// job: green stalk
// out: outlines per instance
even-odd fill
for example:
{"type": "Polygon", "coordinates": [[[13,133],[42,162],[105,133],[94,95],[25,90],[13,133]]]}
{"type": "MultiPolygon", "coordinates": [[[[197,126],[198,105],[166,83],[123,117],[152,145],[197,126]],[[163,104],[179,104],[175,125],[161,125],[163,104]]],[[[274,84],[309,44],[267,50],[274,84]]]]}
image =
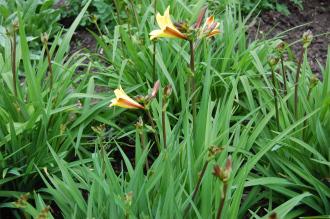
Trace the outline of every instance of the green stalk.
{"type": "Polygon", "coordinates": [[[154,39],[153,44],[153,69],[152,80],[155,81],[156,79],[156,42],[154,39]]]}
{"type": "Polygon", "coordinates": [[[303,48],[300,55],[298,62],[298,65],[296,75],[295,83],[294,100],[294,109],[295,117],[297,120],[298,116],[298,95],[299,81],[299,77],[302,63],[304,54],[305,53],[305,49],[303,46],[303,48]]]}
{"type": "MultiPolygon", "coordinates": [[[[153,71],[152,80],[155,81],[156,79],[156,40],[154,40],[153,43],[153,71]]],[[[157,7],[157,0],[154,0],[154,25],[156,25],[156,21],[157,7]]]]}
{"type": "Polygon", "coordinates": [[[194,94],[193,98],[192,96],[192,102],[193,120],[193,127],[194,133],[196,130],[196,126],[195,128],[196,122],[196,116],[197,112],[196,105],[196,99],[195,92],[196,88],[195,75],[195,55],[194,46],[194,42],[193,40],[189,40],[190,48],[190,68],[193,75],[191,77],[191,94],[194,94]]]}
{"type": "Polygon", "coordinates": [[[98,20],[94,20],[93,22],[95,25],[100,36],[101,38],[103,34],[102,33],[101,29],[100,29],[98,24],[97,21],[98,20]]]}
{"type": "Polygon", "coordinates": [[[12,57],[11,56],[12,66],[12,71],[13,83],[14,93],[17,98],[17,82],[16,65],[16,30],[14,27],[13,30],[14,28],[13,33],[13,39],[11,41],[11,51],[12,49],[11,53],[12,57]]]}
{"type": "Polygon", "coordinates": [[[115,6],[117,14],[117,16],[118,24],[121,25],[120,14],[120,10],[119,6],[117,2],[117,0],[113,0],[113,2],[115,6]]]}
{"type": "Polygon", "coordinates": [[[52,67],[50,54],[47,43],[45,43],[45,47],[47,56],[48,63],[48,67],[50,75],[50,91],[52,90],[53,86],[53,72],[52,67]]]}
{"type": "MultiPolygon", "coordinates": [[[[198,181],[195,187],[191,197],[191,199],[193,202],[199,190],[201,183],[206,171],[207,167],[209,163],[209,160],[208,160],[205,162],[200,175],[199,176],[198,181]]],[[[187,214],[188,213],[190,208],[190,203],[186,208],[184,212],[184,218],[186,218],[187,214]]]]}
{"type": "Polygon", "coordinates": [[[278,104],[277,95],[276,86],[276,82],[274,69],[275,68],[271,67],[272,77],[273,89],[274,101],[276,113],[276,118],[277,130],[279,130],[279,117],[278,104]]]}
{"type": "MultiPolygon", "coordinates": [[[[140,131],[139,129],[139,133],[141,145],[142,149],[145,150],[145,144],[143,132],[143,128],[142,126],[140,131]]],[[[147,157],[145,165],[146,169],[147,172],[149,169],[148,159],[147,157]]]]}
{"type": "Polygon", "coordinates": [[[149,120],[154,132],[154,135],[157,146],[160,152],[160,144],[157,133],[156,132],[156,127],[152,117],[149,109],[146,109],[146,112],[149,120]]]}
{"type": "Polygon", "coordinates": [[[162,107],[162,125],[163,137],[164,147],[165,149],[167,145],[166,126],[166,108],[167,100],[164,96],[163,98],[162,107]]]}
{"type": "Polygon", "coordinates": [[[220,219],[221,217],[221,216],[224,206],[225,200],[227,195],[228,185],[227,181],[225,181],[223,186],[223,192],[219,206],[217,214],[217,217],[215,218],[220,219]]]}
{"type": "Polygon", "coordinates": [[[131,16],[128,10],[128,8],[125,8],[125,11],[128,18],[127,20],[128,30],[129,35],[131,40],[132,40],[132,36],[131,25],[131,16]]]}
{"type": "MultiPolygon", "coordinates": [[[[309,86],[307,97],[307,101],[308,103],[313,89],[315,87],[313,86],[309,86]]],[[[306,137],[305,134],[306,136],[306,132],[305,128],[303,130],[303,137],[306,137]]],[[[305,120],[304,123],[303,127],[307,127],[306,126],[307,124],[307,120],[305,120]]],[[[304,115],[305,117],[306,115],[306,111],[304,115]]]]}
{"type": "Polygon", "coordinates": [[[139,26],[138,18],[138,14],[135,8],[135,6],[132,0],[130,0],[130,2],[132,9],[134,13],[135,18],[136,26],[139,26]]]}
{"type": "Polygon", "coordinates": [[[287,94],[287,79],[286,72],[284,64],[283,55],[282,55],[280,59],[281,63],[282,73],[283,80],[284,92],[285,97],[287,94]]]}

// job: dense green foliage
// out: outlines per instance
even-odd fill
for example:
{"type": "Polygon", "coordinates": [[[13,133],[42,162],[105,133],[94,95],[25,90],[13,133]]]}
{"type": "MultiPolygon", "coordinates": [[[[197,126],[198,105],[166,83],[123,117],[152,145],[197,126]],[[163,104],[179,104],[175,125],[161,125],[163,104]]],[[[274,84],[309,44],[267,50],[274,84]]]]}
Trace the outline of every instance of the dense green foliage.
{"type": "MultiPolygon", "coordinates": [[[[242,0],[241,2],[242,10],[244,13],[248,13],[256,7],[257,4],[257,11],[262,10],[260,11],[269,10],[275,10],[286,15],[288,15],[291,13],[290,12],[287,5],[284,3],[279,2],[281,1],[275,0],[242,0]]],[[[303,0],[290,0],[290,3],[300,8],[301,10],[303,7],[303,0]]]]}
{"type": "MultiPolygon", "coordinates": [[[[89,26],[93,24],[92,16],[94,16],[98,19],[101,24],[101,26],[108,25],[112,24],[115,18],[115,11],[114,11],[112,2],[105,0],[93,0],[88,10],[85,14],[80,23],[81,26],[89,26]]],[[[77,16],[80,12],[83,7],[89,1],[87,0],[72,0],[68,1],[63,1],[57,5],[62,10],[61,13],[61,17],[64,18],[68,18],[77,16]]]]}
{"type": "MultiPolygon", "coordinates": [[[[54,0],[45,0],[41,1],[31,0],[11,0],[13,1],[0,0],[0,34],[5,36],[4,28],[8,27],[17,17],[18,13],[20,13],[24,22],[26,26],[26,31],[29,42],[39,37],[41,33],[46,32],[50,32],[53,34],[60,30],[60,26],[57,22],[59,21],[60,17],[60,10],[54,8],[54,0]]],[[[33,41],[34,45],[39,44],[33,41]]],[[[5,41],[1,41],[2,44],[5,41]]]]}
{"type": "MultiPolygon", "coordinates": [[[[107,27],[109,33],[91,32],[97,41],[99,48],[97,53],[77,53],[69,55],[71,38],[83,18],[91,1],[86,4],[69,29],[54,34],[52,43],[44,43],[41,51],[36,55],[30,51],[31,45],[27,36],[29,23],[24,20],[23,12],[17,12],[18,25],[6,24],[11,33],[1,36],[0,53],[0,214],[13,218],[107,218],[203,218],[215,218],[223,202],[221,218],[268,218],[275,213],[277,218],[295,218],[302,216],[330,215],[330,192],[329,183],[330,161],[330,53],[326,66],[320,66],[324,81],[318,81],[312,73],[308,60],[306,42],[297,42],[306,47],[302,54],[302,62],[291,55],[281,63],[269,62],[270,57],[279,57],[291,54],[290,45],[285,45],[280,51],[281,35],[274,39],[253,41],[248,45],[246,36],[247,18],[241,18],[237,2],[228,0],[222,10],[210,7],[209,16],[216,10],[216,20],[220,22],[221,33],[213,38],[203,38],[195,50],[195,73],[189,69],[190,56],[189,43],[179,39],[158,39],[156,45],[149,38],[149,32],[157,28],[154,19],[154,6],[151,1],[139,1],[133,8],[130,1],[117,5],[121,13],[113,9],[114,24],[107,27]],[[160,80],[160,89],[155,97],[144,110],[129,110],[116,107],[108,107],[114,95],[112,91],[120,86],[132,97],[149,95],[156,80],[160,80]],[[295,102],[295,78],[300,68],[299,101],[295,102]],[[215,177],[218,165],[229,171],[225,178],[215,177]],[[153,70],[154,44],[156,48],[156,75],[153,70]],[[190,82],[194,78],[196,90],[191,92],[190,82]],[[168,84],[172,87],[171,95],[164,89],[168,84]],[[197,114],[193,114],[194,100],[197,107],[197,114]],[[275,76],[275,88],[272,79],[272,72],[275,76]],[[288,77],[283,78],[283,67],[288,77]],[[274,102],[274,90],[278,104],[274,102]],[[13,44],[18,45],[13,53],[13,44]],[[47,60],[48,51],[51,62],[47,60]]],[[[170,4],[172,19],[193,23],[204,5],[211,2],[204,0],[158,0],[157,11],[163,12],[170,4]]]]}

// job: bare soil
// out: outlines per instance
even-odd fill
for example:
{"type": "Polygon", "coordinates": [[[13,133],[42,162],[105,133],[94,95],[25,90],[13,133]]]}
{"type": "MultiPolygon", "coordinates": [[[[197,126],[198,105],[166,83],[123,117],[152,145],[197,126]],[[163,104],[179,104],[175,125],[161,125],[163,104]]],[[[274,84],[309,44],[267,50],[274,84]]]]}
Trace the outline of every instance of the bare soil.
{"type": "MultiPolygon", "coordinates": [[[[312,71],[315,73],[321,73],[318,63],[319,62],[324,66],[326,62],[328,46],[330,45],[330,0],[305,0],[303,4],[303,10],[301,10],[295,6],[288,0],[282,0],[287,4],[291,14],[287,16],[275,11],[263,12],[256,20],[255,24],[249,31],[249,38],[251,39],[264,37],[269,38],[276,36],[278,34],[290,29],[293,29],[285,34],[283,40],[289,43],[292,43],[300,39],[303,33],[307,30],[312,30],[314,37],[314,39],[309,49],[308,54],[309,60],[312,67],[312,71]],[[304,26],[297,27],[301,25],[304,26]]],[[[301,43],[297,43],[292,46],[293,51],[297,54],[301,51],[301,43]]]]}

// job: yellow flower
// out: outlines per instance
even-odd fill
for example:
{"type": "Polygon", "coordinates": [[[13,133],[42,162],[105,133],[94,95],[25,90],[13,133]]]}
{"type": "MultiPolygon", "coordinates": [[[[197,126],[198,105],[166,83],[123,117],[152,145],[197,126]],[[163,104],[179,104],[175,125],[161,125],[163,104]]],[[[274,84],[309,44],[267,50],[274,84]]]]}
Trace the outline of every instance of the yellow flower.
{"type": "Polygon", "coordinates": [[[216,35],[220,33],[220,30],[218,29],[219,25],[219,23],[214,20],[214,16],[211,16],[207,18],[205,23],[203,27],[203,32],[207,34],[207,37],[211,37],[216,35]]]}
{"type": "Polygon", "coordinates": [[[118,106],[123,108],[132,109],[144,109],[144,107],[140,104],[128,96],[120,86],[119,88],[114,91],[116,98],[115,98],[111,100],[111,105],[110,103],[109,107],[115,106],[118,106]]]}
{"type": "Polygon", "coordinates": [[[154,30],[149,34],[151,40],[158,38],[164,37],[168,38],[172,38],[187,39],[187,36],[179,31],[174,25],[171,20],[170,15],[170,11],[169,13],[170,7],[168,6],[163,16],[158,13],[157,12],[156,18],[158,25],[160,28],[161,29],[154,30]]]}

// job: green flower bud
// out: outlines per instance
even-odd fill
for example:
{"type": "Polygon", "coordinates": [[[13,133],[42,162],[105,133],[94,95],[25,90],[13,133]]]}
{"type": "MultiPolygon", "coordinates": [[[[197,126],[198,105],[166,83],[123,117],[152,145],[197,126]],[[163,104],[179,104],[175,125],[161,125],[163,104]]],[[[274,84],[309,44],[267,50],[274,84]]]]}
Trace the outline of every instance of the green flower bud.
{"type": "Polygon", "coordinates": [[[303,47],[305,48],[309,47],[309,46],[311,43],[313,39],[313,35],[311,31],[309,30],[305,32],[304,31],[302,38],[303,43],[303,47]]]}
{"type": "Polygon", "coordinates": [[[279,63],[279,58],[274,56],[270,56],[268,59],[268,63],[272,68],[277,65],[278,61],[279,63]]]}
{"type": "Polygon", "coordinates": [[[40,39],[41,37],[41,41],[43,44],[47,44],[49,39],[49,37],[47,33],[45,33],[41,34],[41,35],[40,39]]]}

